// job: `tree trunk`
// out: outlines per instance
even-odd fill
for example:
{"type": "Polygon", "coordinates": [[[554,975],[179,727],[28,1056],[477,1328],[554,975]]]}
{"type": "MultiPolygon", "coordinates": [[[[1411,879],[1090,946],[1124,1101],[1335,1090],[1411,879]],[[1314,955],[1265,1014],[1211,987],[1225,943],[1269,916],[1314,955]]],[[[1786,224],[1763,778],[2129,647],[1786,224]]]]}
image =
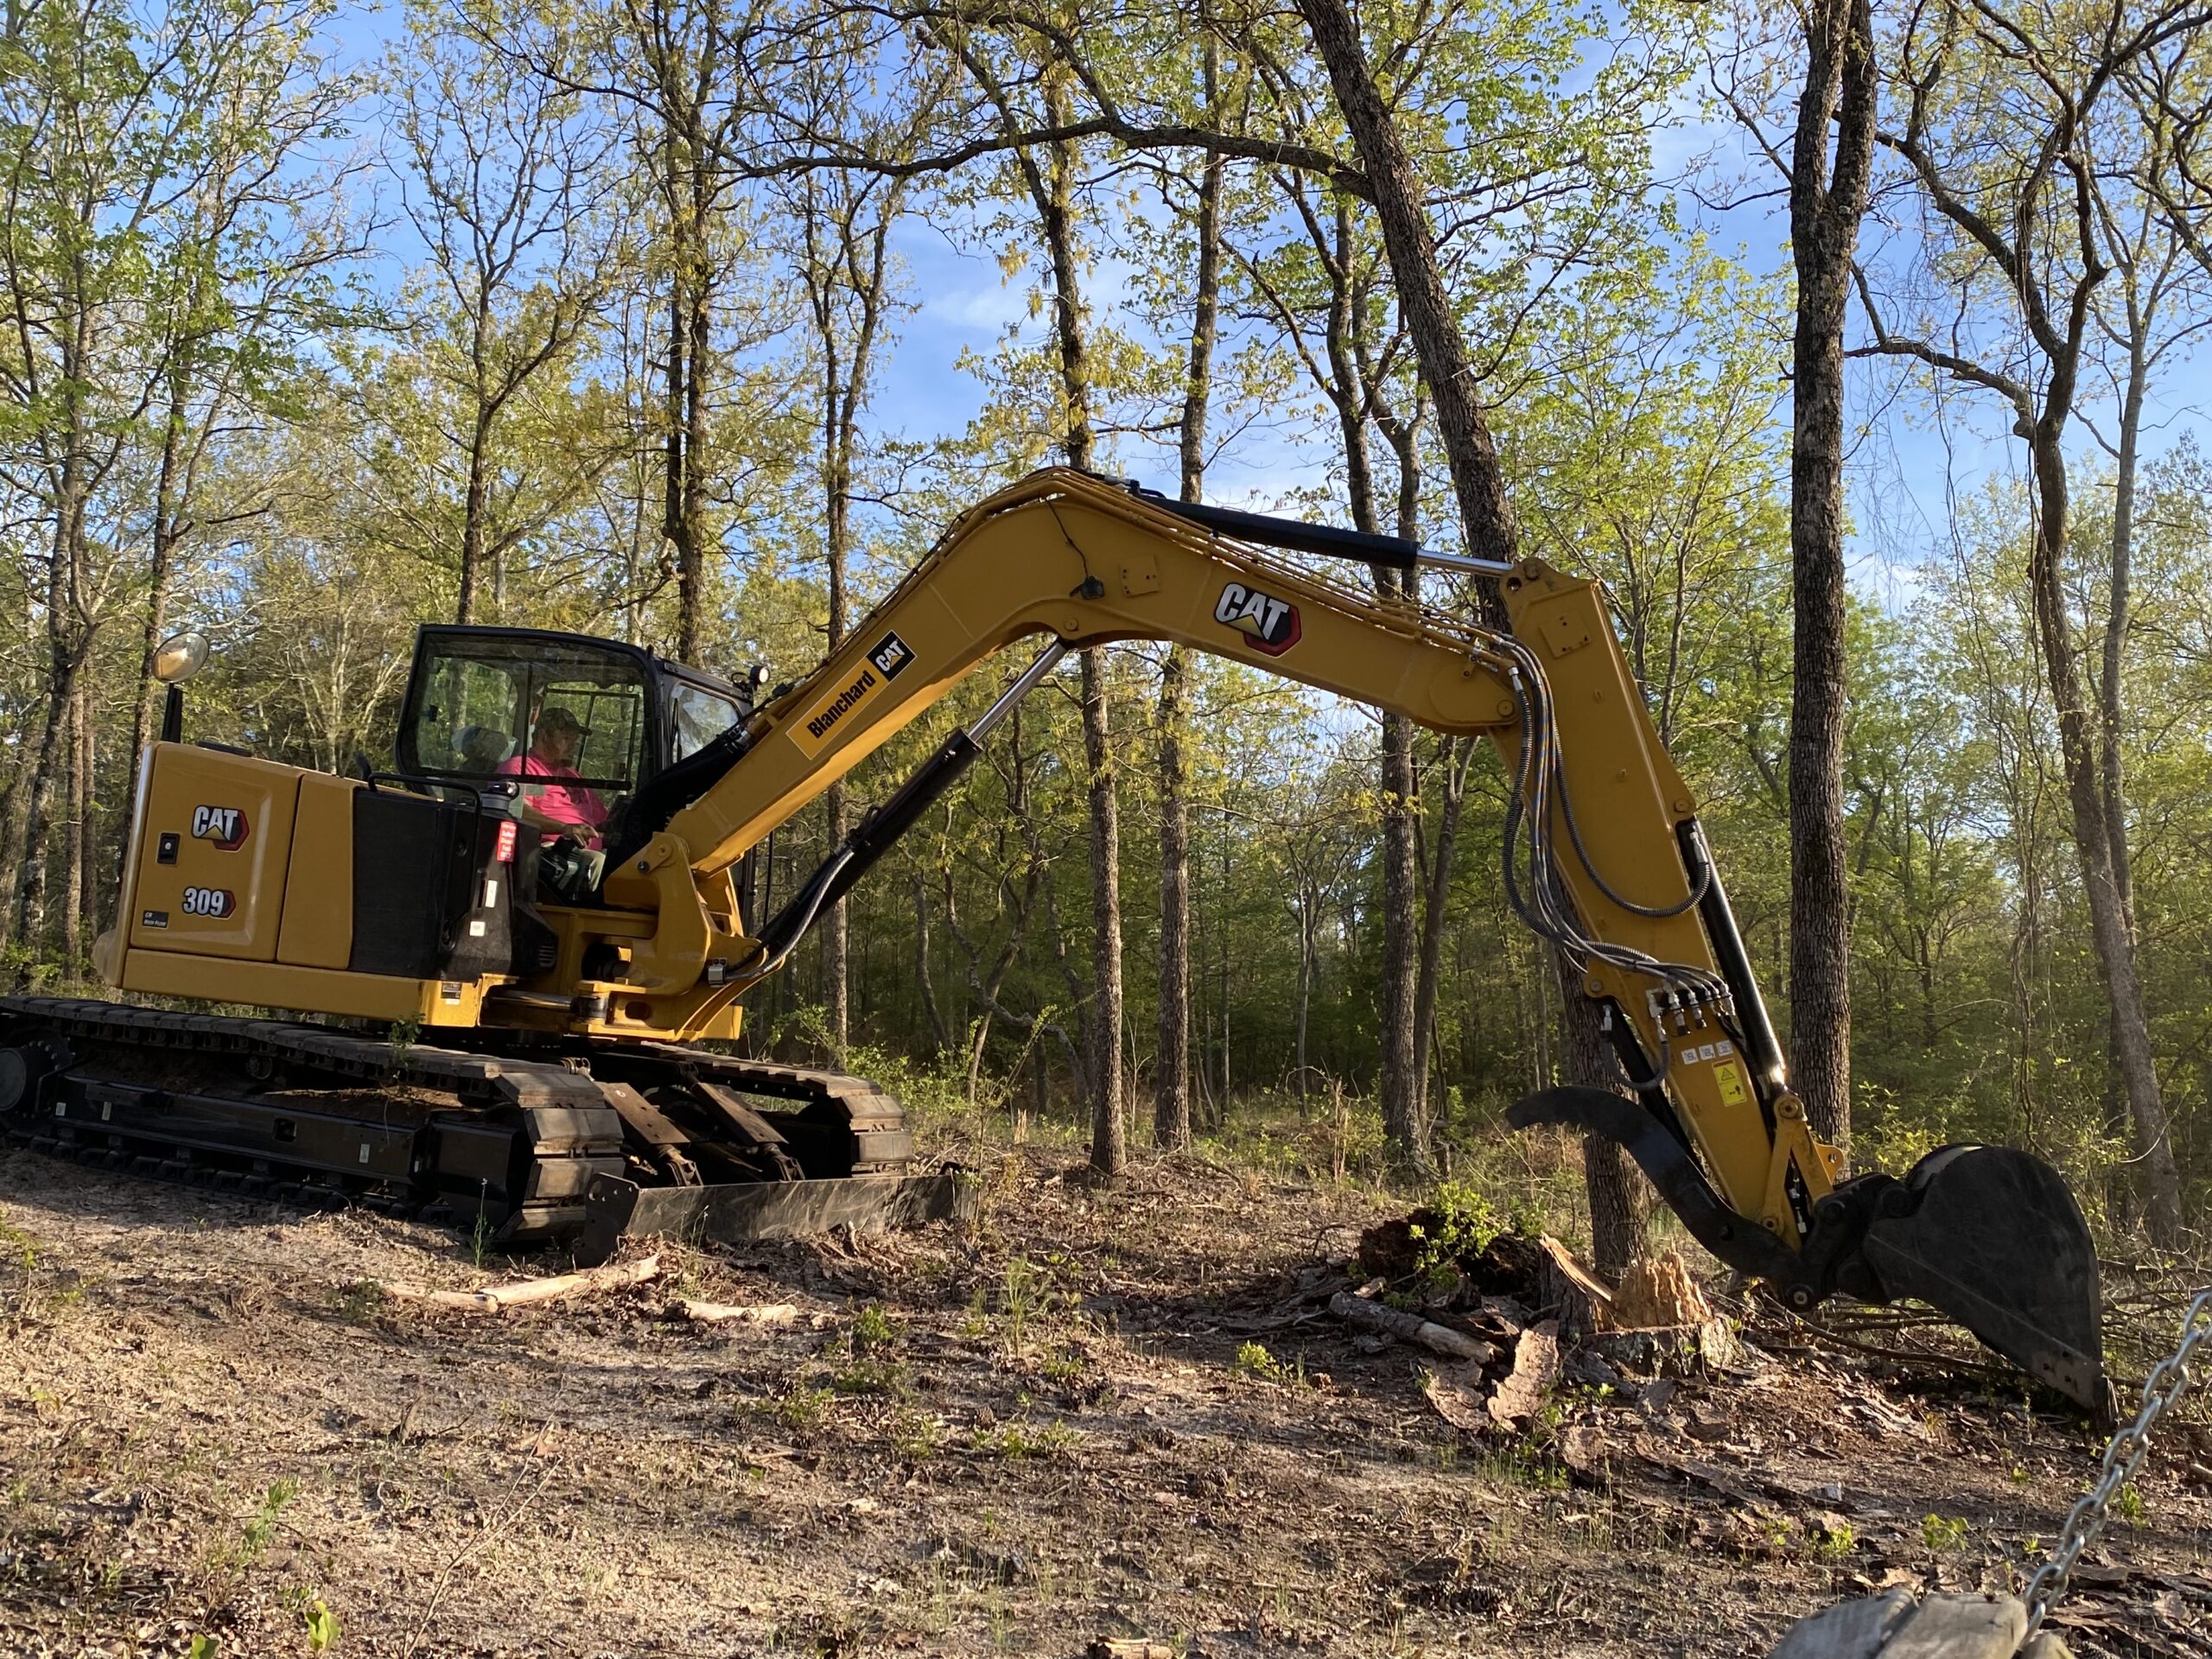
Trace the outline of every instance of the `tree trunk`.
{"type": "MultiPolygon", "coordinates": [[[[1189,841],[1187,785],[1182,749],[1188,655],[1179,645],[1170,645],[1163,661],[1157,723],[1160,809],[1160,931],[1154,1141],[1164,1149],[1185,1149],[1191,1145],[1189,841]]],[[[1202,499],[1213,354],[1216,348],[1221,244],[1219,204],[1223,162],[1210,156],[1204,163],[1198,191],[1195,282],[1184,404],[1179,434],[1180,499],[1194,503],[1202,499]]],[[[1217,91],[1219,47],[1217,37],[1209,34],[1205,43],[1204,84],[1210,109],[1217,91]]]]}
{"type": "Polygon", "coordinates": [[[1415,837],[1416,790],[1411,722],[1401,716],[1384,715],[1382,725],[1382,938],[1381,1005],[1380,1093],[1385,1135],[1395,1162],[1407,1174],[1423,1179],[1431,1173],[1431,1159],[1419,1095],[1415,1002],[1420,939],[1415,837]]]}
{"type": "Polygon", "coordinates": [[[1846,729],[1847,594],[1843,541],[1843,329],[1856,238],[1866,207],[1874,139],[1877,84],[1868,0],[1816,0],[1807,18],[1808,70],[1799,106],[1791,172],[1792,246],[1796,274],[1791,481],[1794,682],[1789,760],[1791,861],[1790,1007],[1792,1081],[1818,1137],[1848,1152],[1850,1077],[1850,902],[1842,776],[1846,729]]]}
{"type": "MultiPolygon", "coordinates": [[[[1619,1146],[1604,1135],[1590,1135],[1582,1139],[1586,1196],[1592,1217],[1593,1262],[1600,1274],[1615,1282],[1637,1254],[1642,1224],[1631,1188],[1628,1161],[1619,1146]]],[[[1580,976],[1562,952],[1548,949],[1562,997],[1566,1081],[1579,1086],[1604,1089],[1629,1096],[1619,1085],[1619,1070],[1608,1049],[1597,1003],[1581,992],[1580,976]]]]}
{"type": "MultiPolygon", "coordinates": [[[[836,1046],[839,1064],[845,1064],[845,1046],[852,1041],[852,934],[846,918],[843,898],[830,907],[823,937],[823,998],[830,1006],[830,1038],[836,1046]]],[[[845,488],[832,461],[832,480],[830,484],[830,650],[834,653],[845,639],[845,540],[848,521],[845,488]]],[[[830,848],[845,846],[845,783],[837,781],[823,796],[823,808],[830,848]]]]}
{"type": "Polygon", "coordinates": [[[156,653],[166,631],[177,545],[185,530],[184,513],[196,467],[187,462],[183,453],[187,412],[186,388],[181,377],[173,376],[156,483],[154,521],[150,528],[147,594],[129,765],[124,781],[124,802],[135,802],[137,779],[146,751],[154,739],[161,689],[154,677],[156,653]]]}
{"type": "MultiPolygon", "coordinates": [[[[1386,1137],[1402,1171],[1421,1179],[1432,1176],[1433,1165],[1424,1090],[1423,1034],[1419,1013],[1419,972],[1422,938],[1418,866],[1420,813],[1414,724],[1405,715],[1384,715],[1382,721],[1382,817],[1384,890],[1382,969],[1383,1038],[1381,1059],[1381,1094],[1386,1137]]],[[[1399,482],[1396,534],[1408,540],[1418,539],[1419,460],[1408,429],[1398,453],[1399,482]]],[[[1381,593],[1418,604],[1420,579],[1416,570],[1389,571],[1377,566],[1374,575],[1381,593]]]]}
{"type": "MultiPolygon", "coordinates": [[[[1370,182],[1402,315],[1430,393],[1470,554],[1509,563],[1517,559],[1517,536],[1492,437],[1478,400],[1473,370],[1436,260],[1420,181],[1366,62],[1356,25],[1344,0],[1299,0],[1353,143],[1370,182]]],[[[1386,1122],[1395,1105],[1402,1119],[1412,1079],[1410,995],[1395,999],[1386,945],[1384,1094],[1386,1122]],[[1402,1084],[1394,1087],[1393,1071],[1402,1055],[1402,1084]]],[[[1414,963],[1411,882],[1407,882],[1404,983],[1410,993],[1414,963]]],[[[1392,745],[1386,725],[1386,816],[1393,792],[1392,745]]],[[[1394,1128],[1411,1152],[1412,1122],[1394,1128]]],[[[1395,861],[1386,850],[1386,907],[1395,861]]]]}
{"type": "MultiPolygon", "coordinates": [[[[23,863],[17,880],[14,941],[34,957],[47,948],[48,882],[58,772],[65,813],[69,809],[77,747],[70,739],[77,712],[77,677],[83,659],[76,629],[86,515],[80,455],[73,423],[72,442],[62,468],[47,592],[47,709],[26,817],[23,863]]],[[[68,887],[68,902],[73,910],[76,888],[68,887]]]]}
{"type": "Polygon", "coordinates": [[[456,623],[467,626],[476,620],[476,593],[485,550],[485,516],[488,490],[488,451],[490,423],[479,385],[478,405],[468,448],[455,615],[456,623]]]}
{"type": "Polygon", "coordinates": [[[1294,1078],[1302,1116],[1307,1095],[1309,1077],[1308,1045],[1310,1006],[1315,976],[1317,952],[1315,916],[1318,896],[1315,882],[1300,877],[1299,906],[1299,965],[1294,1014],[1294,1078]]]}
{"type": "Polygon", "coordinates": [[[2063,762],[2095,950],[2108,994],[2120,1067],[2146,1198],[2145,1219],[2153,1243],[2165,1249],[2180,1245],[2183,1224],[2178,1172],[2151,1045],[2132,939],[2115,874],[2113,851],[2088,728],[2088,715],[2063,588],[2063,560],[2069,524],[2069,498],[2061,435],[2072,391],[2071,365],[2056,365],[2043,417],[2033,423],[2029,446],[2040,508],[2028,572],[2037,626],[2059,727],[2063,762]]]}
{"type": "Polygon", "coordinates": [[[950,1047],[950,1031],[943,1014],[935,988],[931,961],[929,903],[926,878],[918,868],[913,875],[912,887],[915,912],[915,970],[918,991],[925,1019],[932,1059],[950,1047]]]}
{"type": "MultiPolygon", "coordinates": [[[[1122,986],[1118,854],[1118,805],[1111,754],[1107,666],[1103,646],[1082,651],[1084,746],[1087,768],[1093,937],[1093,993],[1090,1020],[1091,1166],[1101,1176],[1117,1176],[1126,1163],[1126,1133],[1122,1098],[1122,986]]],[[[1070,466],[1090,471],[1096,464],[1085,325],[1072,223],[1075,147],[1065,141],[1046,145],[1046,167],[1039,168],[1027,151],[1017,152],[1040,223],[1052,270],[1054,327],[1066,454],[1070,466]]],[[[1055,82],[1047,91],[1048,119],[1065,125],[1068,116],[1066,90],[1055,82]]]]}
{"type": "Polygon", "coordinates": [[[103,897],[99,854],[98,737],[89,676],[81,671],[77,677],[74,838],[71,860],[73,942],[67,952],[73,975],[81,970],[76,965],[86,960],[90,938],[97,936],[103,897]]]}
{"type": "MultiPolygon", "coordinates": [[[[2126,790],[2123,698],[2127,637],[2131,627],[2133,530],[2138,477],[2140,421],[2147,390],[2148,365],[2144,328],[2130,327],[2129,367],[2120,416],[2111,542],[2111,571],[2099,694],[2101,746],[2101,798],[2116,893],[2132,950],[2136,942],[2126,790]]],[[[2108,1012],[2105,1127],[2114,1140],[2126,1139],[2129,1119],[2122,1058],[2123,1027],[2115,1008],[2108,1012]]],[[[2114,1225],[2124,1225],[2135,1205],[2128,1179],[2133,1171],[2122,1166],[2111,1172],[2107,1198],[2114,1225]]]]}
{"type": "Polygon", "coordinates": [[[1082,652],[1084,744],[1090,779],[1090,861],[1093,900],[1093,970],[1096,990],[1093,1020],[1095,1088],[1090,1164],[1102,1176],[1117,1176],[1127,1160],[1126,1135],[1122,1109],[1122,987],[1118,858],[1118,807],[1111,751],[1105,652],[1095,647],[1082,652]]]}
{"type": "Polygon", "coordinates": [[[1186,664],[1182,649],[1170,646],[1164,661],[1158,713],[1161,871],[1158,1048],[1154,1093],[1154,1141],[1162,1149],[1187,1149],[1192,1141],[1189,1052],[1191,1037],[1190,993],[1189,828],[1185,778],[1181,744],[1186,664]]]}
{"type": "Polygon", "coordinates": [[[1440,976],[1440,957],[1457,836],[1475,749],[1471,741],[1447,742],[1442,760],[1445,773],[1445,791],[1427,883],[1414,1008],[1414,1095],[1422,1106],[1425,1119],[1433,1117],[1427,1107],[1432,1040],[1440,976]]]}
{"type": "Polygon", "coordinates": [[[661,75],[664,195],[670,215],[670,308],[664,434],[664,461],[663,535],[673,556],[678,605],[674,656],[694,665],[700,660],[706,612],[704,489],[702,470],[707,461],[707,374],[711,343],[712,251],[709,243],[713,192],[700,113],[691,100],[682,66],[664,61],[655,65],[661,75]]]}
{"type": "Polygon", "coordinates": [[[1421,184],[1365,60],[1356,25],[1344,0],[1299,0],[1373,194],[1402,311],[1432,397],[1470,555],[1509,563],[1517,560],[1517,535],[1493,440],[1479,404],[1472,366],[1436,261],[1421,184]]]}

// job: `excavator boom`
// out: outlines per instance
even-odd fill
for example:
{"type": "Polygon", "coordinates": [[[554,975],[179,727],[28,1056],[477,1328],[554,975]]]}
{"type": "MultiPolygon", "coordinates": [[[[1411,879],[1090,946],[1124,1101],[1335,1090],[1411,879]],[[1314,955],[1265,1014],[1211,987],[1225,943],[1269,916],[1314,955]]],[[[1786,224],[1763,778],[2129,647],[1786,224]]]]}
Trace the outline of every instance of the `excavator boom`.
{"type": "MultiPolygon", "coordinates": [[[[971,761],[1001,716],[1070,649],[1128,639],[1173,641],[1497,747],[1509,777],[1505,888],[1517,915],[1572,961],[1613,1039],[1629,1093],[1554,1089],[1515,1108],[1514,1122],[1560,1123],[1620,1141],[1702,1243],[1805,1309],[1832,1294],[1926,1299],[2059,1390],[2094,1407],[2103,1401],[2094,1252],[2064,1183],[2036,1159],[2001,1148],[1946,1148],[1904,1178],[1844,1176],[1840,1155],[1810,1132],[1687,786],[1653,728],[1597,583],[1530,560],[1508,569],[1425,553],[1410,543],[1178,503],[1081,472],[1040,471],[971,508],[818,669],[643,779],[590,835],[603,856],[582,890],[533,896],[518,874],[505,902],[528,908],[529,950],[396,980],[336,953],[294,961],[294,898],[265,909],[270,878],[251,885],[251,915],[208,917],[155,850],[156,817],[179,810],[178,776],[213,789],[233,760],[277,797],[290,788],[283,846],[259,852],[295,874],[331,851],[315,827],[342,812],[341,780],[160,745],[148,770],[119,912],[130,925],[110,952],[117,984],[371,1018],[410,1008],[426,1025],[612,1048],[737,1035],[743,998],[971,761]],[[952,734],[770,918],[751,915],[745,861],[766,837],[1001,651],[1032,639],[1044,652],[975,725],[952,734]],[[1506,624],[1494,627],[1368,591],[1359,564],[1446,564],[1495,582],[1506,624]],[[194,919],[164,938],[143,918],[176,911],[194,919]]],[[[529,766],[461,717],[469,663],[410,695],[408,733],[439,732],[440,779],[481,804],[531,793],[529,766]]],[[[615,668],[571,669],[582,689],[563,730],[604,730],[615,668]]],[[[543,688],[499,693],[517,709],[505,747],[552,728],[543,688]]],[[[587,1198],[607,1232],[643,1201],[603,1171],[587,1198]]],[[[298,948],[327,947],[307,901],[298,948]]]]}

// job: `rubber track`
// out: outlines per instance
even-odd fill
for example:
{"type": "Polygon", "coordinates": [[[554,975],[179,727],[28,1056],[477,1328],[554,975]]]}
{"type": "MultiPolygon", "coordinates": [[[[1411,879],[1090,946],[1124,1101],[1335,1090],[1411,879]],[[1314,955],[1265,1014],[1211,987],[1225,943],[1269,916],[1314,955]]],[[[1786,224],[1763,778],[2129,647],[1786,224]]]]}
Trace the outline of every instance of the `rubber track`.
{"type": "MultiPolygon", "coordinates": [[[[20,1020],[67,1039],[121,1044],[148,1050],[236,1058],[262,1058],[332,1077],[379,1086],[402,1083],[442,1090],[527,1137],[530,1154],[542,1167],[537,1185],[581,1193],[585,1182],[579,1175],[545,1179],[555,1167],[573,1162],[596,1164],[616,1174],[624,1167],[622,1123],[591,1078],[560,1065],[368,1038],[321,1026],[167,1011],[91,1000],[0,996],[0,1017],[20,1020]]],[[[518,1242],[560,1236],[582,1227],[582,1202],[524,1203],[502,1226],[501,1238],[518,1242]]],[[[316,1190],[323,1173],[302,1171],[304,1180],[239,1175],[223,1184],[304,1202],[354,1199],[362,1195],[316,1190]]],[[[127,1158],[128,1167],[165,1173],[167,1160],[127,1158]]],[[[10,1124],[11,1138],[37,1144],[45,1139],[22,1124],[10,1124]]],[[[99,1148],[86,1148],[96,1160],[109,1161],[99,1148]]],[[[408,1207],[386,1199],[387,1210],[408,1207]]]]}

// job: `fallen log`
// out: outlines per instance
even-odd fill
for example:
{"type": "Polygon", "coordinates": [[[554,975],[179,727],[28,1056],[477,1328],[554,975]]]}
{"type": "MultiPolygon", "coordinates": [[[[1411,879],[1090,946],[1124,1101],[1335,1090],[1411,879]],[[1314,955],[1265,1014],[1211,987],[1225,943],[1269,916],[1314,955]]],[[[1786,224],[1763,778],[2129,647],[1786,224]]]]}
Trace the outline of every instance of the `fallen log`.
{"type": "Polygon", "coordinates": [[[1420,1316],[1347,1293],[1334,1294],[1329,1304],[1332,1313],[1357,1328],[1383,1333],[1417,1344],[1440,1355],[1486,1365],[1498,1358],[1498,1350],[1492,1344],[1465,1333],[1423,1319],[1420,1316]]]}
{"type": "Polygon", "coordinates": [[[661,1260],[657,1253],[632,1262],[472,1291],[432,1289],[400,1283],[384,1284],[378,1287],[385,1296],[439,1308],[473,1312],[499,1312],[514,1306],[568,1300],[606,1290],[639,1284],[658,1275],[661,1260]]]}

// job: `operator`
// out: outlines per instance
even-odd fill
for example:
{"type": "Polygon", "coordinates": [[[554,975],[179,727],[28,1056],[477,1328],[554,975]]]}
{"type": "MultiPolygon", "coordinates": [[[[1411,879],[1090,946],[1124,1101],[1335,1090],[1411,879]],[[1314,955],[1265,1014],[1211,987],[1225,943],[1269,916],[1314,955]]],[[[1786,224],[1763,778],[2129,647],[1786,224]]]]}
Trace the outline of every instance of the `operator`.
{"type": "Polygon", "coordinates": [[[601,831],[609,814],[597,792],[583,784],[574,765],[582,747],[582,731],[575,715],[563,707],[551,707],[541,712],[527,753],[499,764],[494,774],[523,779],[513,816],[540,829],[550,863],[546,873],[559,888],[569,891],[596,887],[604,858],[601,831]]]}

